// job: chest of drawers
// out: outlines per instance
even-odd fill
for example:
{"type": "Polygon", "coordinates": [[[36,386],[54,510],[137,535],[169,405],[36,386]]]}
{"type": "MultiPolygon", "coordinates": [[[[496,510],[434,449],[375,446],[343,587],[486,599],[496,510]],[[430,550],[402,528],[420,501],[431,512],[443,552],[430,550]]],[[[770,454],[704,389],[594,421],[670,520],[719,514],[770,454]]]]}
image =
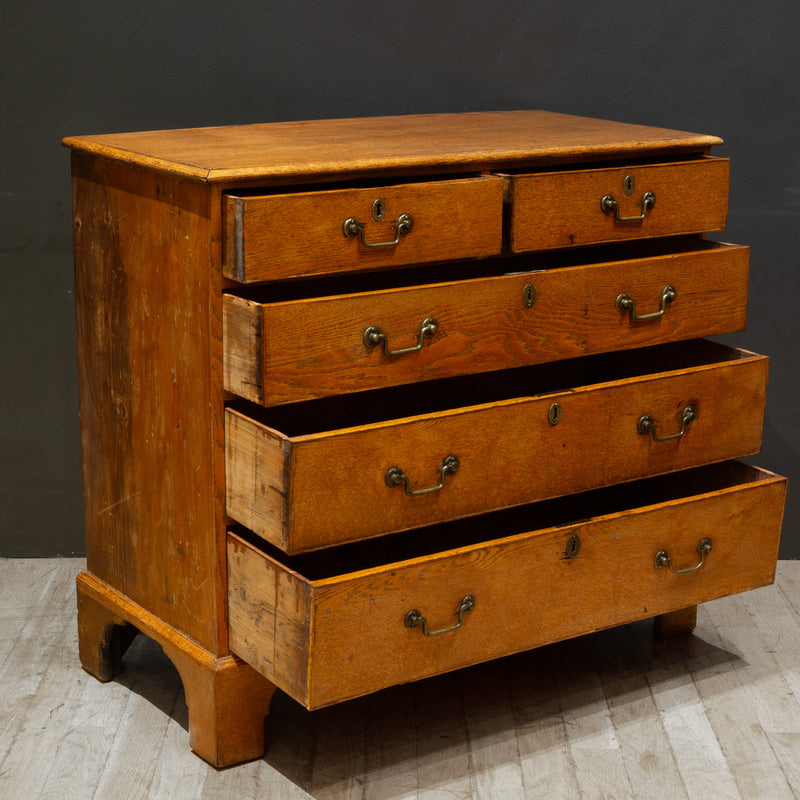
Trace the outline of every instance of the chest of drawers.
{"type": "Polygon", "coordinates": [[[160,642],[185,684],[192,749],[218,767],[257,757],[264,750],[263,721],[276,686],[310,709],[598,629],[653,616],[663,634],[692,630],[697,603],[769,583],[774,577],[785,490],[784,479],[737,460],[760,450],[768,359],[701,338],[743,329],[747,305],[748,249],[704,238],[725,227],[729,162],[709,156],[716,137],[533,111],[283,123],[72,138],[75,256],[87,568],[78,578],[80,657],[85,670],[110,681],[133,634],[138,630],[160,642]]]}

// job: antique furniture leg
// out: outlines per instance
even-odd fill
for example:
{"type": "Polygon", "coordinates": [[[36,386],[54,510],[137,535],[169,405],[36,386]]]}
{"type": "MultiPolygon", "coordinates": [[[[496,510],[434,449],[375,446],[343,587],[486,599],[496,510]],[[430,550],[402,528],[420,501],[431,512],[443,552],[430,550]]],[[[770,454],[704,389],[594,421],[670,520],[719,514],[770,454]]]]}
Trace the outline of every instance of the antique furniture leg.
{"type": "Polygon", "coordinates": [[[79,648],[82,667],[101,681],[109,681],[122,669],[121,658],[136,632],[140,631],[160,644],[182,679],[189,713],[189,736],[191,749],[215,767],[223,767],[260,757],[264,750],[264,722],[276,687],[245,663],[232,656],[216,657],[88,572],[81,572],[77,579],[79,648]]]}
{"type": "Polygon", "coordinates": [[[79,653],[82,668],[103,683],[110,681],[122,671],[122,657],[138,631],[121,616],[105,606],[90,594],[84,592],[81,580],[85,572],[78,576],[77,587],[79,653]]]}
{"type": "Polygon", "coordinates": [[[687,608],[654,617],[654,635],[659,639],[665,639],[692,632],[696,626],[697,610],[697,606],[694,605],[687,608]]]}

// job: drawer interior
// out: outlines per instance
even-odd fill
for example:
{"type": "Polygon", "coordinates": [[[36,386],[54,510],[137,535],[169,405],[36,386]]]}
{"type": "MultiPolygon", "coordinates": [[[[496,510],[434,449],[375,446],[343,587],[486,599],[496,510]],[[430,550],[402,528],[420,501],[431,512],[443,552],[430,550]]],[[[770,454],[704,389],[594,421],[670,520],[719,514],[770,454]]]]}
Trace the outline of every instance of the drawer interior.
{"type": "Polygon", "coordinates": [[[386,536],[293,556],[289,556],[243,527],[237,525],[230,531],[289,570],[310,581],[322,581],[346,574],[429,556],[433,554],[486,543],[487,538],[496,541],[525,532],[572,525],[607,515],[716,492],[727,488],[745,485],[773,477],[771,473],[738,461],[729,461],[540,502],[493,512],[482,516],[438,524],[386,536]]]}
{"type": "Polygon", "coordinates": [[[232,530],[228,535],[230,649],[310,709],[372,691],[640,618],[668,613],[773,581],[786,480],[740,464],[726,463],[713,470],[695,470],[655,481],[627,484],[624,497],[614,490],[578,495],[565,502],[549,502],[462,523],[443,525],[377,543],[337,548],[323,555],[288,558],[244,539],[232,530]],[[655,562],[656,554],[675,557],[678,569],[698,566],[688,574],[674,574],[655,562]],[[423,617],[445,635],[426,638],[412,617],[423,617]],[[711,556],[698,562],[698,549],[707,538],[711,556]],[[467,599],[471,604],[468,617],[454,616],[467,599]]]}
{"type": "Polygon", "coordinates": [[[533,174],[556,173],[568,171],[577,171],[586,172],[594,170],[625,168],[632,169],[655,165],[700,161],[715,160],[716,156],[709,156],[702,152],[695,153],[697,154],[685,153],[671,155],[653,156],[648,158],[628,159],[613,158],[605,160],[589,161],[576,164],[563,163],[555,164],[544,164],[539,166],[505,169],[495,174],[514,176],[533,174]]]}
{"type": "Polygon", "coordinates": [[[481,278],[530,273],[596,264],[634,260],[724,249],[726,244],[691,235],[671,238],[637,241],[510,256],[410,266],[400,269],[354,273],[243,286],[232,289],[227,293],[249,300],[262,303],[287,302],[322,297],[348,295],[481,278]]]}
{"type": "Polygon", "coordinates": [[[576,387],[641,377],[646,375],[739,360],[753,355],[748,352],[708,340],[691,340],[686,342],[671,343],[619,353],[601,354],[551,363],[498,371],[488,381],[483,375],[468,375],[303,402],[267,409],[243,400],[232,400],[230,407],[289,437],[295,437],[383,422],[401,417],[409,417],[522,397],[535,397],[567,391],[576,387]]]}

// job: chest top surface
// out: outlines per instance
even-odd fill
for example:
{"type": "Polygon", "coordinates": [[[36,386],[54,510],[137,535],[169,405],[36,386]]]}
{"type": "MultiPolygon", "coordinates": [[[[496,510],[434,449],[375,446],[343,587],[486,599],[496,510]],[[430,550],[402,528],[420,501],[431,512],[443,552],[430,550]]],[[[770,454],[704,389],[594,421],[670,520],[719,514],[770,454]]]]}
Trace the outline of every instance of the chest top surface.
{"type": "Polygon", "coordinates": [[[219,183],[261,180],[265,182],[332,176],[350,177],[383,175],[404,171],[463,171],[609,158],[613,156],[644,157],[670,153],[700,152],[723,141],[715,136],[532,110],[301,121],[73,137],[66,138],[63,144],[75,150],[197,180],[219,183]]]}

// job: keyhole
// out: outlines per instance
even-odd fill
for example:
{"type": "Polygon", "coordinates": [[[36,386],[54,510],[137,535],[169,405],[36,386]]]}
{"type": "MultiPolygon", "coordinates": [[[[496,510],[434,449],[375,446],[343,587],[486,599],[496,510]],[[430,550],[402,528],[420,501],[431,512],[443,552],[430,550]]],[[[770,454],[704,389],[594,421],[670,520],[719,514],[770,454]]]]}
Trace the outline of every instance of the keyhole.
{"type": "Polygon", "coordinates": [[[548,413],[548,420],[550,424],[554,426],[558,424],[562,417],[562,408],[559,403],[555,402],[550,407],[548,413]]]}
{"type": "Polygon", "coordinates": [[[376,199],[372,205],[372,216],[375,222],[381,222],[384,218],[386,209],[384,201],[381,199],[376,199]]]}
{"type": "Polygon", "coordinates": [[[566,558],[573,558],[577,556],[581,547],[581,541],[578,535],[573,534],[568,539],[566,547],[566,558]]]}
{"type": "Polygon", "coordinates": [[[633,192],[635,187],[635,179],[631,174],[625,177],[623,184],[624,194],[629,197],[633,192]]]}
{"type": "Polygon", "coordinates": [[[537,289],[531,284],[526,284],[523,289],[523,303],[524,307],[529,309],[533,307],[537,299],[537,289]]]}

